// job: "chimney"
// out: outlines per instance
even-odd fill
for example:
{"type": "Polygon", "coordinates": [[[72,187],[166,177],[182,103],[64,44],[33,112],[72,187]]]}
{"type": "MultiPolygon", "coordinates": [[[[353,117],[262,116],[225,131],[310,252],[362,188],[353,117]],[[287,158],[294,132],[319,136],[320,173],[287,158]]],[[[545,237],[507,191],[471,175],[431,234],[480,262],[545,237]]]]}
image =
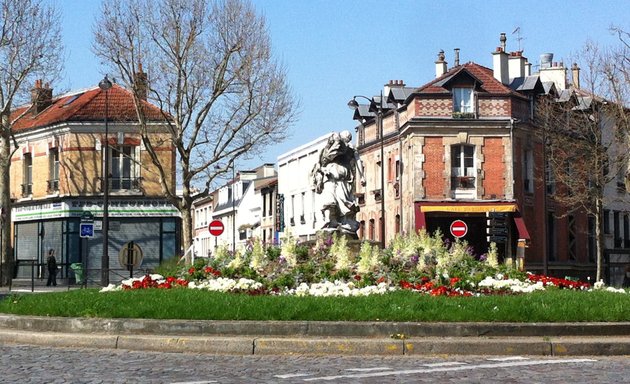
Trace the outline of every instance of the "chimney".
{"type": "Polygon", "coordinates": [[[541,67],[539,73],[540,80],[543,82],[554,82],[557,89],[562,90],[567,89],[567,68],[565,68],[562,62],[558,63],[552,61],[553,54],[542,54],[541,57],[541,67]]]}
{"type": "Polygon", "coordinates": [[[552,53],[545,53],[540,55],[540,69],[550,68],[552,66],[552,62],[554,54],[552,53]]]}
{"type": "Polygon", "coordinates": [[[529,60],[525,59],[525,65],[524,63],[525,69],[525,76],[531,76],[531,70],[532,64],[527,61],[529,60]]]}
{"type": "Polygon", "coordinates": [[[384,85],[383,96],[386,101],[388,97],[391,89],[394,88],[401,88],[405,86],[403,80],[389,80],[389,83],[384,85]]]}
{"type": "Polygon", "coordinates": [[[460,65],[460,60],[459,56],[460,50],[459,48],[455,48],[454,51],[455,56],[454,57],[454,66],[456,67],[460,65]]]}
{"type": "Polygon", "coordinates": [[[134,90],[140,99],[147,100],[148,88],[148,79],[147,74],[143,72],[141,62],[138,65],[138,72],[135,73],[134,78],[134,90]]]}
{"type": "Polygon", "coordinates": [[[444,52],[442,49],[438,54],[438,59],[435,63],[436,67],[436,78],[437,78],[443,75],[447,70],[447,62],[445,61],[445,57],[444,52]]]}
{"type": "Polygon", "coordinates": [[[493,57],[493,70],[494,78],[501,82],[503,84],[508,84],[509,79],[508,55],[505,51],[506,42],[506,38],[505,33],[501,33],[500,40],[501,46],[497,47],[495,52],[492,53],[493,57]]]}
{"type": "Polygon", "coordinates": [[[580,69],[577,64],[578,63],[573,63],[571,70],[572,70],[572,75],[573,87],[577,89],[581,88],[580,87],[580,69]]]}
{"type": "Polygon", "coordinates": [[[526,76],[526,67],[527,59],[522,56],[522,51],[516,51],[510,53],[508,62],[509,72],[509,79],[515,78],[522,77],[526,76]]]}
{"type": "Polygon", "coordinates": [[[52,104],[52,90],[47,82],[42,88],[42,79],[36,79],[34,88],[31,91],[31,102],[32,104],[31,111],[34,116],[40,113],[52,104]]]}

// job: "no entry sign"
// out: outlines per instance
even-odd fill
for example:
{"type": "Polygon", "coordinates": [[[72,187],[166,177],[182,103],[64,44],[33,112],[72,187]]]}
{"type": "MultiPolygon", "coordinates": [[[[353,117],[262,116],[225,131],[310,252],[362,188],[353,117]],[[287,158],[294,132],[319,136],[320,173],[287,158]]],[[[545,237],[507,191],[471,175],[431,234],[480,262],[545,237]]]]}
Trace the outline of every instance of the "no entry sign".
{"type": "Polygon", "coordinates": [[[454,221],[453,221],[450,227],[450,231],[453,236],[457,238],[459,238],[464,237],[467,233],[468,229],[467,225],[464,221],[460,220],[456,220],[454,221]]]}
{"type": "Polygon", "coordinates": [[[214,236],[218,236],[222,234],[224,230],[224,226],[222,222],[219,220],[214,220],[210,222],[209,226],[209,230],[210,234],[214,236]]]}

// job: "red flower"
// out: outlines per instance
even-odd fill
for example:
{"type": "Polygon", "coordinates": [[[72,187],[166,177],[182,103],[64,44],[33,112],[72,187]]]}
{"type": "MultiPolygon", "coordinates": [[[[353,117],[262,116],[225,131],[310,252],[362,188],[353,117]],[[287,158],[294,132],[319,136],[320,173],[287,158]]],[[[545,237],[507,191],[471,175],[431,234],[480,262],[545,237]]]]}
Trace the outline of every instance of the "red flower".
{"type": "Polygon", "coordinates": [[[361,276],[359,275],[355,275],[354,278],[356,281],[360,281],[361,280],[361,276]]]}
{"type": "Polygon", "coordinates": [[[461,280],[461,279],[457,277],[454,277],[450,279],[450,285],[453,286],[461,280]]]}

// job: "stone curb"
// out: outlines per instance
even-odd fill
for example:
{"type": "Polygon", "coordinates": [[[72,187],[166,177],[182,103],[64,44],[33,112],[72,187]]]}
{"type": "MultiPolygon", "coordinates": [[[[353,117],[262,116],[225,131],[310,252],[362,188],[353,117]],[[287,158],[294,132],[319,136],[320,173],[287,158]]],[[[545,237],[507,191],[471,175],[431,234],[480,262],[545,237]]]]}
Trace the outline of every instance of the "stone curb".
{"type": "Polygon", "coordinates": [[[83,347],[149,351],[244,355],[284,355],[289,354],[312,355],[526,355],[552,356],[609,355],[630,355],[630,323],[446,323],[378,322],[257,321],[169,320],[139,319],[103,319],[0,315],[0,342],[65,347],[83,347]]]}
{"type": "Polygon", "coordinates": [[[630,336],[630,322],[608,323],[432,323],[406,322],[336,322],[314,321],[237,321],[191,320],[121,319],[75,318],[7,315],[1,314],[0,319],[0,329],[6,328],[19,330],[82,333],[149,335],[205,336],[210,335],[263,336],[347,337],[388,338],[392,335],[403,335],[407,338],[422,337],[550,337],[573,336],[630,336]]]}
{"type": "Polygon", "coordinates": [[[212,336],[208,337],[144,335],[106,335],[48,332],[36,332],[5,330],[0,330],[0,342],[58,347],[72,347],[164,352],[241,355],[388,355],[498,355],[577,356],[603,356],[630,355],[630,336],[618,338],[582,337],[563,337],[550,339],[538,337],[517,338],[509,337],[499,339],[483,337],[429,338],[400,340],[377,338],[318,337],[301,338],[291,337],[232,337],[212,336]]]}

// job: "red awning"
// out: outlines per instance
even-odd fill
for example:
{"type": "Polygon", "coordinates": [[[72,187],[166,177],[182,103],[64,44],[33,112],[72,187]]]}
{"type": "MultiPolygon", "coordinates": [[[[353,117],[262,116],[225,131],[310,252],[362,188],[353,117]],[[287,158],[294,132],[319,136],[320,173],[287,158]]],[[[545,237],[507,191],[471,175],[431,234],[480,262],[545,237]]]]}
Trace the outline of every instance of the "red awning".
{"type": "Polygon", "coordinates": [[[527,229],[524,221],[522,217],[514,217],[514,221],[516,225],[518,233],[519,239],[530,240],[530,236],[527,229]]]}

